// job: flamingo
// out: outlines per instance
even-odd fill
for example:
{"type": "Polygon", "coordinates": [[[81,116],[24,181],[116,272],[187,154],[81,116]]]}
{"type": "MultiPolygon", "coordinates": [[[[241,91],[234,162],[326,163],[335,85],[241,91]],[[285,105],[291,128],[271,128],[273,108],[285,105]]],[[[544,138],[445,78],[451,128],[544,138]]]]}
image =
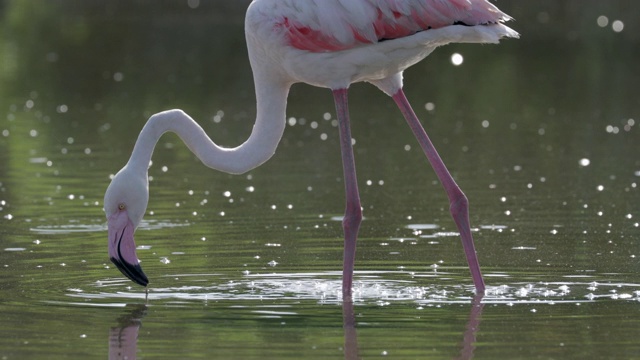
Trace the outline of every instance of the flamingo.
{"type": "Polygon", "coordinates": [[[439,46],[454,42],[483,43],[496,43],[503,37],[517,38],[520,34],[503,24],[512,19],[486,0],[253,0],[246,13],[245,30],[249,58],[254,78],[257,107],[257,117],[249,139],[233,149],[217,146],[190,116],[178,109],[161,112],[151,116],[141,131],[128,162],[113,178],[105,193],[104,209],[108,222],[108,246],[110,259],[124,275],[139,285],[146,286],[149,282],[137,258],[134,233],[144,215],[148,201],[148,169],[154,148],[162,134],[169,131],[176,133],[196,156],[208,167],[233,174],[244,173],[264,163],[274,154],[285,129],[285,114],[288,92],[292,84],[300,82],[332,90],[337,114],[346,196],[346,207],[343,219],[344,243],[342,290],[344,298],[351,297],[357,235],[362,218],[362,211],[356,176],[349,117],[347,91],[351,83],[366,81],[374,85],[392,98],[409,125],[449,198],[451,214],[459,231],[476,292],[483,293],[485,288],[471,232],[467,198],[451,176],[411,107],[403,91],[403,70],[423,59],[439,46]]]}

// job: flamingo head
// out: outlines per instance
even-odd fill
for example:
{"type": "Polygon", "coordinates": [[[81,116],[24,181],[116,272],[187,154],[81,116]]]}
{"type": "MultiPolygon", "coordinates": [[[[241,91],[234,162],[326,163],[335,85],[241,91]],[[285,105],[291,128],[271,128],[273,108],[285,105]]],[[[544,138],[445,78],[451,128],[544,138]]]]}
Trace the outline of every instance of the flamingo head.
{"type": "Polygon", "coordinates": [[[148,201],[148,180],[146,171],[142,174],[132,171],[126,166],[115,175],[106,191],[104,199],[104,209],[108,222],[108,248],[110,259],[126,277],[138,284],[144,286],[148,285],[148,279],[142,270],[136,252],[136,246],[134,240],[134,233],[145,213],[148,201]]]}

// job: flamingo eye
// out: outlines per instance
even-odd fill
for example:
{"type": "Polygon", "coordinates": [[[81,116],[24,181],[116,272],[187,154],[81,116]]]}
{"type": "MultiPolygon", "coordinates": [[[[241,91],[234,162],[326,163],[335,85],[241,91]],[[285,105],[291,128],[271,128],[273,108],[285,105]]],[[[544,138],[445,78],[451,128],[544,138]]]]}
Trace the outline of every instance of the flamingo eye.
{"type": "Polygon", "coordinates": [[[118,209],[121,210],[121,211],[126,209],[126,205],[123,203],[122,203],[118,205],[118,209]]]}

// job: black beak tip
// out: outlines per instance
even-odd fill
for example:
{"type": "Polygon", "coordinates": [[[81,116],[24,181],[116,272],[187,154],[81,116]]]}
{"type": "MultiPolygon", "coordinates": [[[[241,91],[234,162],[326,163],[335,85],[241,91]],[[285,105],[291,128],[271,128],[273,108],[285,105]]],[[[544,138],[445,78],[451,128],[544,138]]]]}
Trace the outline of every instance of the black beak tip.
{"type": "Polygon", "coordinates": [[[120,260],[112,257],[111,260],[124,275],[131,280],[137,284],[145,287],[148,285],[149,281],[147,277],[144,273],[140,265],[138,264],[133,265],[125,261],[120,260]]]}

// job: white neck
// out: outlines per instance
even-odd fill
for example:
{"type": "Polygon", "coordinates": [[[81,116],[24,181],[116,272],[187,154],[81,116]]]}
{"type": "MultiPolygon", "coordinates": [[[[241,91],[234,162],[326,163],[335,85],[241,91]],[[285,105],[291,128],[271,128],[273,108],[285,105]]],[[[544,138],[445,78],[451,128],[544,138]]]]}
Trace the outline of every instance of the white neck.
{"type": "Polygon", "coordinates": [[[130,170],[146,172],[155,146],[163,133],[170,131],[176,133],[196,156],[208,167],[234,174],[239,174],[255,168],[266,161],[273,155],[282,136],[286,124],[285,115],[287,97],[289,89],[289,84],[276,83],[262,79],[256,77],[257,118],[250,137],[240,146],[233,148],[224,148],[217,145],[210,139],[202,128],[189,116],[181,110],[168,110],[151,116],[143,128],[136,142],[134,149],[127,165],[130,170]]]}

